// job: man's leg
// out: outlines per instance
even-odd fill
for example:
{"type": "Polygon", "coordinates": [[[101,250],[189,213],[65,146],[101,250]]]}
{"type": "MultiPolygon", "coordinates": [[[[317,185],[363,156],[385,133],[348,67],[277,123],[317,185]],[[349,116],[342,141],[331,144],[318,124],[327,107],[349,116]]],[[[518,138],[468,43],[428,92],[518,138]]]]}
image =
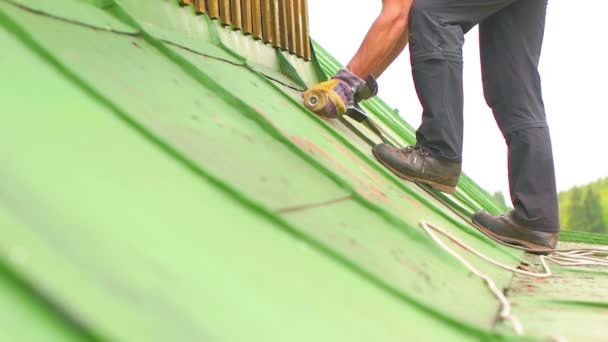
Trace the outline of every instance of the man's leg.
{"type": "Polygon", "coordinates": [[[484,90],[487,103],[493,110],[494,115],[508,145],[509,175],[510,190],[514,211],[511,215],[514,221],[525,227],[544,232],[559,232],[558,208],[554,166],[550,136],[545,117],[538,66],[544,32],[547,0],[519,0],[480,23],[480,45],[484,90]]]}
{"type": "Polygon", "coordinates": [[[479,22],[513,2],[515,0],[478,0],[470,1],[448,0],[420,0],[414,2],[410,14],[410,51],[413,77],[417,93],[423,108],[422,122],[417,131],[417,143],[426,148],[436,157],[458,163],[462,163],[463,119],[462,48],[464,41],[464,34],[479,22]]]}
{"type": "Polygon", "coordinates": [[[463,130],[462,46],[464,42],[464,34],[479,22],[514,2],[516,0],[414,0],[410,13],[410,50],[413,77],[417,93],[423,108],[422,123],[417,131],[417,147],[398,150],[384,144],[377,145],[372,151],[378,160],[397,175],[407,180],[425,183],[438,190],[450,193],[454,191],[461,171],[463,130]]]}

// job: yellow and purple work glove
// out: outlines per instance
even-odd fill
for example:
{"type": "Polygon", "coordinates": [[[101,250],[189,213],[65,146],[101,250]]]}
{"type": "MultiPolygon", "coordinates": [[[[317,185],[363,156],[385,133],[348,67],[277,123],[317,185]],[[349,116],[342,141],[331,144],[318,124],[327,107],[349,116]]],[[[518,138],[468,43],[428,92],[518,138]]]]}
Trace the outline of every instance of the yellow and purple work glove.
{"type": "Polygon", "coordinates": [[[378,90],[376,80],[370,75],[365,82],[347,69],[341,69],[330,80],[320,83],[308,89],[302,94],[305,107],[319,115],[329,118],[337,118],[346,113],[348,109],[353,107],[360,101],[376,95],[378,90]]]}

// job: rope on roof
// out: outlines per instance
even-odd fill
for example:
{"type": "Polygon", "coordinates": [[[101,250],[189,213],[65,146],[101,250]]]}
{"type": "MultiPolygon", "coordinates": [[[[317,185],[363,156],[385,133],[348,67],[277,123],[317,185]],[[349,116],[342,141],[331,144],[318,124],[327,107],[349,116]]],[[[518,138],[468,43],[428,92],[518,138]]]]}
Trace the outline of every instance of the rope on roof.
{"type": "MultiPolygon", "coordinates": [[[[511,313],[511,304],[503,292],[499,290],[495,282],[488,276],[482,273],[463,257],[450,248],[439,238],[435,232],[439,233],[460,246],[464,249],[485,261],[500,268],[522,275],[539,278],[547,278],[552,276],[551,270],[547,263],[548,260],[561,266],[608,266],[608,249],[591,248],[554,250],[550,256],[540,255],[540,260],[544,270],[542,273],[533,272],[505,265],[479,252],[462,241],[444,229],[423,220],[418,223],[428,236],[439,245],[438,246],[453,256],[471,272],[482,279],[493,294],[499,301],[501,305],[501,309],[499,313],[499,318],[510,323],[514,330],[519,335],[524,335],[525,331],[522,323],[511,313]]],[[[555,340],[562,341],[563,337],[551,337],[555,340]]],[[[508,245],[511,247],[518,248],[517,246],[508,245]]]]}

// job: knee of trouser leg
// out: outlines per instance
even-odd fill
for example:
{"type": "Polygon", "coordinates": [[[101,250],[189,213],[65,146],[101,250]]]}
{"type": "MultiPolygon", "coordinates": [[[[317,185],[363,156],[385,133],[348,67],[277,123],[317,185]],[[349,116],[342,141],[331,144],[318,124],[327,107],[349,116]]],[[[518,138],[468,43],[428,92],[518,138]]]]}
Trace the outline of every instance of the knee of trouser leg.
{"type": "Polygon", "coordinates": [[[523,144],[536,147],[541,149],[548,146],[550,151],[551,141],[549,128],[546,122],[530,123],[517,127],[516,127],[507,131],[503,132],[507,145],[510,147],[523,144]]]}
{"type": "Polygon", "coordinates": [[[546,128],[549,127],[545,118],[544,112],[532,112],[524,110],[520,110],[514,109],[507,111],[493,109],[495,119],[505,139],[511,133],[523,130],[535,128],[546,128]]]}
{"type": "Polygon", "coordinates": [[[413,61],[436,59],[449,60],[458,62],[462,62],[462,46],[464,42],[464,34],[460,26],[445,23],[440,14],[441,8],[437,5],[435,1],[423,0],[414,0],[410,9],[409,20],[410,29],[409,33],[410,55],[413,61]]]}

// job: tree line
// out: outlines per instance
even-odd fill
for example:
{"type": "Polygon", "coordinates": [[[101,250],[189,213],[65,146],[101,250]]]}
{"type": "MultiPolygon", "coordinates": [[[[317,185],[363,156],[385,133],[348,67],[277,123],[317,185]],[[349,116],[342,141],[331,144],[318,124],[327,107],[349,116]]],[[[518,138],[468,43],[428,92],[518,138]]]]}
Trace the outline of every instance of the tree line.
{"type": "Polygon", "coordinates": [[[563,230],[570,230],[603,234],[608,234],[608,177],[583,186],[576,186],[568,190],[558,194],[559,202],[560,223],[563,230]]]}

